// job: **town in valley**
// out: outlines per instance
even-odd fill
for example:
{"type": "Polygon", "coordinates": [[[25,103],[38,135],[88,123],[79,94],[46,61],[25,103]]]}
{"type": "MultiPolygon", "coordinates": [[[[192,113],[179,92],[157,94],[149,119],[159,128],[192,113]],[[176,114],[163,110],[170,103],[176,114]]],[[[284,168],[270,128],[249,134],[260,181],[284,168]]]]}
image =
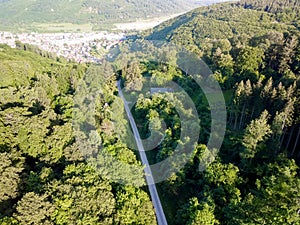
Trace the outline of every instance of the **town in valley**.
{"type": "Polygon", "coordinates": [[[13,48],[16,48],[16,41],[26,44],[34,45],[40,48],[41,50],[53,53],[59,57],[63,57],[71,61],[75,61],[79,63],[99,63],[104,54],[112,47],[116,45],[126,39],[125,33],[111,33],[104,31],[99,32],[83,33],[34,33],[36,32],[28,33],[15,33],[0,31],[0,43],[8,45],[13,48]]]}

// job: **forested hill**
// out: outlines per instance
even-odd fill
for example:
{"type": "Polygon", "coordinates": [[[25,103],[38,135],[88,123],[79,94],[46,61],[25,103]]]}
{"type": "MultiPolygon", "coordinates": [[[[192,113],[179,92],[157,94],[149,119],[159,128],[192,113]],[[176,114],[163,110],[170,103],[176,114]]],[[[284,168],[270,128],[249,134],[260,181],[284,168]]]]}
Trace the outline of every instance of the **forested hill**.
{"type": "MultiPolygon", "coordinates": [[[[211,76],[217,79],[225,93],[227,108],[227,131],[222,147],[215,161],[203,172],[197,171],[199,162],[205,154],[205,146],[197,152],[193,162],[170,180],[162,185],[166,193],[170,211],[170,218],[174,218],[171,224],[226,224],[230,225],[249,224],[300,224],[300,182],[299,175],[300,153],[300,31],[299,0],[266,0],[262,1],[252,0],[244,0],[237,3],[220,4],[196,9],[188,13],[161,24],[145,34],[144,38],[152,40],[165,40],[182,46],[200,56],[209,65],[213,72],[211,76]]],[[[197,87],[192,84],[185,84],[186,91],[195,99],[200,99],[197,87]]],[[[205,114],[205,105],[197,104],[200,115],[201,124],[205,126],[209,113],[205,114]]],[[[200,143],[206,143],[204,138],[200,143]]]]}
{"type": "Polygon", "coordinates": [[[298,10],[298,1],[284,1],[280,4],[276,5],[276,1],[267,0],[259,4],[255,1],[248,0],[236,3],[227,3],[198,8],[188,13],[161,24],[145,35],[145,39],[162,40],[169,41],[181,45],[203,57],[215,72],[220,72],[223,77],[221,83],[230,88],[235,83],[233,77],[238,77],[242,78],[241,73],[247,67],[247,63],[252,66],[251,70],[254,70],[258,80],[261,75],[268,78],[272,77],[274,79],[292,77],[296,78],[299,71],[298,64],[293,60],[298,60],[299,51],[300,19],[299,14],[291,12],[298,10]],[[266,9],[270,4],[279,9],[275,13],[260,9],[266,9]],[[249,57],[249,62],[241,60],[249,57]],[[248,54],[248,56],[242,56],[243,53],[248,54]]]}
{"type": "Polygon", "coordinates": [[[299,14],[295,13],[299,10],[299,1],[280,1],[280,4],[275,4],[273,0],[257,1],[246,0],[235,3],[219,4],[206,7],[201,7],[190,12],[161,24],[155,28],[151,33],[150,39],[165,39],[180,42],[181,38],[186,43],[195,44],[199,46],[203,39],[211,39],[228,38],[243,36],[263,35],[271,31],[293,31],[297,32],[300,24],[299,14]]]}
{"type": "MultiPolygon", "coordinates": [[[[243,0],[239,2],[220,4],[199,8],[161,24],[144,35],[144,39],[157,40],[166,40],[181,45],[202,57],[212,70],[216,78],[224,90],[233,90],[237,96],[246,84],[252,89],[244,100],[250,105],[264,104],[269,112],[273,111],[272,118],[276,117],[276,111],[275,106],[268,109],[271,105],[264,100],[260,101],[254,96],[259,93],[254,90],[256,85],[269,85],[269,88],[274,88],[272,96],[276,97],[276,88],[290,88],[294,90],[296,100],[290,109],[292,114],[290,125],[284,130],[293,133],[294,128],[298,129],[300,119],[299,102],[300,68],[300,15],[296,12],[300,9],[299,0],[286,0],[282,1],[270,0],[259,1],[253,0],[243,0]]],[[[234,111],[239,101],[233,95],[232,102],[227,106],[233,110],[229,115],[229,125],[236,129],[240,129],[246,126],[257,112],[249,110],[248,121],[244,120],[245,107],[241,112],[234,111]],[[233,120],[233,114],[242,114],[241,118],[233,120]]],[[[291,149],[287,146],[285,150],[290,150],[295,154],[297,143],[291,149]]]]}
{"type": "Polygon", "coordinates": [[[292,12],[299,12],[300,6],[300,2],[291,0],[292,1],[284,0],[271,0],[273,1],[267,0],[260,0],[262,1],[256,0],[257,1],[253,0],[252,1],[246,0],[241,0],[240,3],[240,5],[242,5],[246,8],[256,9],[261,10],[268,12],[276,13],[287,12],[291,13],[292,12]]]}
{"type": "Polygon", "coordinates": [[[162,0],[117,0],[113,1],[107,0],[61,0],[57,1],[41,0],[36,1],[24,0],[2,0],[0,3],[0,24],[8,29],[12,26],[20,26],[17,28],[25,28],[31,25],[31,23],[66,23],[81,24],[92,23],[95,29],[102,27],[110,27],[113,23],[134,21],[137,19],[147,19],[162,16],[166,16],[184,12],[193,9],[200,5],[205,5],[208,3],[218,2],[218,0],[214,0],[206,1],[202,0],[198,1],[194,0],[162,0]]]}
{"type": "MultiPolygon", "coordinates": [[[[130,130],[121,100],[118,96],[116,80],[121,79],[124,88],[136,103],[131,109],[142,138],[154,138],[159,144],[146,154],[151,164],[160,163],[185,147],[190,141],[190,137],[181,135],[181,129],[186,123],[180,117],[191,118],[193,113],[176,89],[172,92],[150,94],[148,79],[161,88],[175,82],[188,94],[199,115],[199,126],[187,126],[199,138],[185,166],[157,186],[168,222],[175,225],[227,225],[254,224],[295,225],[300,224],[300,75],[300,47],[299,14],[293,13],[295,1],[286,1],[274,11],[265,8],[276,1],[264,1],[260,5],[250,0],[241,3],[229,3],[200,8],[160,25],[143,36],[149,39],[163,39],[183,46],[201,56],[214,72],[203,80],[210,82],[215,77],[224,92],[227,116],[226,132],[221,148],[217,150],[207,148],[209,136],[220,136],[211,133],[213,121],[211,110],[220,100],[211,92],[206,95],[192,78],[173,64],[178,60],[176,53],[167,46],[162,46],[153,54],[164,62],[156,63],[151,56],[147,61],[148,51],[129,53],[112,66],[107,62],[98,65],[69,62],[27,44],[17,43],[17,50],[0,44],[0,225],[54,224],[63,225],[69,224],[114,225],[144,224],[149,225],[157,224],[150,198],[145,188],[139,188],[129,184],[144,185],[143,168],[134,151],[128,144],[131,138],[125,134],[130,130]],[[112,169],[111,157],[121,162],[116,169],[112,169]],[[132,171],[127,164],[140,169],[132,171]],[[213,99],[215,104],[209,104],[208,99],[213,99]],[[127,57],[136,59],[127,63],[127,57]]],[[[156,49],[141,38],[135,41],[135,49],[156,49]]],[[[178,160],[188,155],[183,155],[162,168],[163,172],[180,164],[178,160]]],[[[131,49],[120,44],[119,48],[125,52],[131,49]]],[[[2,5],[11,2],[0,0],[2,5]]],[[[32,1],[33,5],[42,1],[32,1]]]]}

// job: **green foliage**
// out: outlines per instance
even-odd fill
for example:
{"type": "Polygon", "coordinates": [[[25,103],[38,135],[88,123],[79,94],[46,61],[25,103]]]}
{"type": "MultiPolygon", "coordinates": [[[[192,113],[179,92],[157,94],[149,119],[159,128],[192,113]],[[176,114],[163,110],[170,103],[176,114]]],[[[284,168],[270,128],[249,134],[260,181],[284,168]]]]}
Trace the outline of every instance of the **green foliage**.
{"type": "Polygon", "coordinates": [[[5,217],[0,219],[0,223],[3,225],[17,225],[19,224],[17,220],[15,218],[11,217],[5,217]]]}
{"type": "Polygon", "coordinates": [[[202,203],[199,203],[198,198],[194,197],[189,200],[188,204],[184,205],[181,210],[180,209],[177,216],[178,218],[178,224],[195,225],[214,225],[219,224],[218,220],[215,219],[214,212],[214,206],[212,206],[206,202],[202,203]]]}
{"type": "Polygon", "coordinates": [[[292,12],[296,13],[300,11],[299,10],[300,5],[298,1],[292,1],[284,0],[285,1],[274,0],[276,1],[268,0],[259,1],[255,0],[244,0],[240,1],[240,5],[242,5],[246,8],[249,8],[259,10],[263,10],[267,12],[277,13],[286,12],[292,12]]]}
{"type": "Polygon", "coordinates": [[[140,91],[142,88],[143,82],[143,78],[142,76],[140,67],[139,62],[131,62],[128,66],[128,67],[123,69],[122,74],[123,77],[125,81],[124,86],[125,84],[125,89],[128,91],[140,91]]]}
{"type": "Polygon", "coordinates": [[[240,3],[232,4],[228,3],[201,8],[195,10],[177,18],[166,22],[156,27],[152,33],[145,38],[150,39],[162,39],[170,41],[183,46],[187,49],[193,51],[204,59],[217,75],[219,81],[221,81],[224,88],[231,88],[237,80],[246,78],[256,81],[261,78],[261,73],[267,76],[271,76],[277,73],[281,76],[286,74],[287,79],[294,77],[295,69],[291,62],[295,58],[295,54],[298,44],[299,31],[294,24],[295,17],[293,17],[284,22],[278,21],[273,14],[254,10],[245,9],[240,3]],[[281,40],[277,35],[281,35],[281,40]],[[274,71],[270,69],[276,67],[274,71]]]}
{"type": "Polygon", "coordinates": [[[299,179],[296,172],[297,168],[294,161],[286,159],[285,156],[281,155],[276,163],[267,165],[263,174],[262,179],[257,179],[255,183],[256,187],[238,204],[230,204],[226,210],[225,214],[229,224],[285,224],[296,224],[300,222],[299,213],[299,190],[300,186],[299,179]]]}
{"type": "MultiPolygon", "coordinates": [[[[19,50],[0,45],[0,108],[0,155],[2,159],[0,166],[0,224],[157,224],[148,193],[144,189],[120,184],[128,182],[144,186],[142,167],[133,151],[125,143],[134,139],[123,140],[130,128],[125,120],[122,102],[116,95],[116,74],[121,75],[130,91],[144,90],[143,81],[145,75],[158,85],[167,86],[169,81],[177,82],[189,94],[199,113],[199,119],[188,128],[195,132],[198,123],[202,125],[199,140],[186,166],[159,186],[166,212],[172,224],[299,224],[300,183],[299,178],[299,96],[299,27],[296,2],[284,1],[279,8],[279,1],[273,1],[273,8],[269,7],[270,1],[248,1],[230,3],[198,9],[167,22],[156,28],[148,38],[160,37],[184,46],[202,57],[213,70],[211,77],[216,77],[227,94],[228,123],[225,139],[218,155],[206,146],[210,133],[211,118],[209,105],[203,93],[187,72],[183,73],[175,68],[176,54],[163,48],[157,54],[161,62],[145,61],[127,65],[127,59],[120,60],[116,71],[107,64],[97,65],[80,65],[57,60],[33,47],[18,43],[19,50]],[[75,107],[89,102],[93,98],[95,105],[95,115],[88,107],[81,110],[75,107]],[[83,128],[76,137],[89,141],[90,145],[76,141],[72,126],[83,128]],[[113,159],[119,160],[118,170],[111,171],[113,159]],[[77,115],[78,125],[71,121],[73,115],[77,115]],[[118,184],[106,180],[113,177],[118,184]],[[73,103],[74,91],[78,97],[73,103]],[[96,96],[86,97],[97,91],[96,96]],[[95,124],[90,124],[91,118],[95,120],[95,124]],[[87,163],[84,159],[93,156],[87,163]],[[128,169],[128,163],[133,169],[128,169]]],[[[193,113],[175,89],[173,93],[140,95],[132,110],[142,136],[160,144],[147,154],[152,165],[171,156],[176,148],[183,148],[188,140],[180,140],[181,128],[186,125],[180,119],[178,110],[189,119],[193,113]]],[[[174,162],[169,168],[161,168],[165,172],[178,163],[174,162]]],[[[136,58],[133,54],[127,58],[136,58]]]]}
{"type": "Polygon", "coordinates": [[[241,155],[242,158],[247,159],[252,158],[255,156],[256,150],[258,143],[264,141],[271,133],[271,129],[269,124],[268,126],[268,112],[264,111],[261,116],[257,119],[251,122],[249,126],[246,128],[242,143],[245,148],[245,150],[241,155]]]}
{"type": "Polygon", "coordinates": [[[4,153],[0,153],[1,162],[0,163],[0,175],[0,203],[18,197],[19,186],[21,182],[20,175],[21,173],[24,169],[23,164],[24,166],[24,158],[20,157],[17,153],[3,152],[4,153]]]}
{"type": "Polygon", "coordinates": [[[153,207],[149,200],[149,197],[146,192],[145,192],[140,189],[126,186],[117,191],[116,205],[117,211],[117,218],[118,224],[147,224],[152,225],[156,224],[156,219],[154,214],[153,207]]]}
{"type": "Polygon", "coordinates": [[[50,191],[55,209],[52,215],[56,224],[112,224],[112,217],[115,207],[115,200],[113,195],[111,192],[112,188],[110,184],[99,177],[99,175],[89,166],[83,164],[75,165],[73,164],[66,167],[63,173],[65,173],[61,181],[53,181],[50,185],[50,191]]]}
{"type": "Polygon", "coordinates": [[[53,206],[48,200],[46,195],[42,195],[42,196],[36,194],[32,192],[27,192],[18,203],[16,211],[15,216],[22,225],[35,224],[52,224],[50,219],[51,215],[53,212],[53,206]]]}
{"type": "MultiPolygon", "coordinates": [[[[243,0],[236,3],[227,3],[200,8],[166,22],[154,28],[152,33],[145,33],[146,38],[151,40],[160,39],[169,41],[181,46],[195,53],[203,59],[213,71],[213,76],[227,93],[233,93],[227,100],[228,117],[226,137],[215,162],[206,167],[201,166],[204,159],[212,156],[205,145],[209,136],[204,133],[209,133],[210,117],[208,109],[196,85],[186,77],[184,79],[174,78],[188,93],[192,98],[200,115],[202,128],[198,147],[194,150],[194,154],[185,168],[171,178],[160,187],[170,200],[175,197],[176,201],[168,200],[166,209],[172,208],[169,217],[172,222],[178,224],[191,224],[200,221],[204,224],[212,224],[213,217],[222,224],[295,224],[299,223],[299,185],[299,172],[296,168],[293,158],[299,163],[299,119],[299,108],[296,102],[299,101],[299,58],[297,53],[299,49],[299,1],[270,1],[243,0]],[[200,209],[207,212],[195,221],[200,209]],[[288,156],[279,154],[287,151],[288,156]],[[287,176],[294,180],[289,183],[287,176]],[[177,221],[172,220],[177,214],[177,221]],[[199,169],[207,168],[200,173],[199,169]],[[205,222],[200,218],[208,218],[205,222]],[[292,206],[289,211],[288,203],[292,206]]],[[[158,155],[169,155],[174,147],[160,148],[158,155]]],[[[164,139],[172,139],[173,130],[168,129],[164,139]]],[[[138,116],[147,116],[148,110],[138,110],[138,116]]],[[[158,74],[159,78],[164,75],[158,74]]]]}
{"type": "Polygon", "coordinates": [[[259,69],[262,67],[264,54],[263,50],[258,48],[245,47],[245,48],[240,51],[237,57],[236,61],[236,65],[238,72],[239,70],[241,74],[245,74],[244,77],[247,77],[248,73],[249,75],[253,74],[257,76],[254,77],[258,80],[259,76],[258,78],[259,69]]]}
{"type": "Polygon", "coordinates": [[[219,162],[213,162],[207,169],[205,175],[205,179],[211,184],[213,184],[217,186],[222,185],[233,185],[233,186],[239,183],[239,179],[238,176],[239,169],[235,166],[231,164],[227,165],[225,165],[219,162]]]}
{"type": "MultiPolygon", "coordinates": [[[[1,159],[0,168],[0,224],[128,224],[128,220],[123,217],[126,210],[134,212],[129,218],[130,223],[145,224],[155,224],[155,218],[154,211],[147,193],[138,188],[128,187],[124,193],[128,193],[126,198],[118,198],[114,189],[121,190],[126,187],[105,180],[102,168],[106,168],[105,172],[110,173],[111,161],[99,154],[97,160],[102,162],[96,167],[84,160],[85,155],[79,142],[75,140],[73,117],[74,107],[74,92],[83,81],[90,84],[82,95],[87,96],[89,91],[98,89],[100,83],[102,92],[95,99],[96,105],[97,129],[90,133],[85,133],[93,145],[99,143],[98,132],[105,141],[104,151],[109,155],[124,164],[134,165],[140,170],[130,171],[120,168],[122,179],[131,179],[140,186],[144,185],[142,167],[133,151],[125,146],[115,129],[122,133],[126,127],[122,105],[115,95],[116,86],[114,72],[104,65],[106,72],[105,76],[99,76],[100,67],[69,63],[49,57],[40,53],[37,49],[27,46],[20,49],[12,49],[7,46],[0,46],[0,56],[3,62],[0,66],[1,75],[0,84],[0,155],[1,159]],[[110,135],[106,134],[107,129],[106,124],[113,124],[113,120],[117,124],[110,135]],[[112,112],[119,112],[112,116],[112,112]]],[[[82,121],[86,118],[87,114],[82,114],[82,121]]]]}

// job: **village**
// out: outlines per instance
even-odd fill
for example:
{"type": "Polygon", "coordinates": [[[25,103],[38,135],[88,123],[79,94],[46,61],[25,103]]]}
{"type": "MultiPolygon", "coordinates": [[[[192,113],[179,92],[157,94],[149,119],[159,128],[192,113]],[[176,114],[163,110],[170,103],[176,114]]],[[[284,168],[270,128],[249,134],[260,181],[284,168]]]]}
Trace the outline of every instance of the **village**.
{"type": "Polygon", "coordinates": [[[105,31],[88,33],[34,33],[36,32],[28,33],[21,33],[1,32],[0,30],[0,43],[9,45],[10,47],[15,48],[16,46],[16,41],[23,43],[38,46],[42,50],[49,52],[54,53],[59,57],[63,57],[69,60],[75,61],[79,63],[99,63],[104,54],[112,47],[126,39],[125,33],[110,33],[105,31]]]}

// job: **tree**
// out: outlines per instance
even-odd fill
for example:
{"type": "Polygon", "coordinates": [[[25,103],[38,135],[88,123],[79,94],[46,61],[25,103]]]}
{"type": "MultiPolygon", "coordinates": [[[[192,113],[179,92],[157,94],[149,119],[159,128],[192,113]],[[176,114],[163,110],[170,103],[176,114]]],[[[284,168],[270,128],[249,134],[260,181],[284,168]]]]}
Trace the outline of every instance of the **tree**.
{"type": "Polygon", "coordinates": [[[21,181],[20,174],[23,171],[24,167],[23,168],[24,162],[24,158],[20,157],[19,158],[17,153],[13,153],[3,152],[5,153],[0,153],[0,159],[1,157],[0,166],[0,203],[7,200],[15,198],[18,196],[19,186],[21,181]]]}
{"type": "Polygon", "coordinates": [[[53,224],[51,220],[51,216],[53,212],[54,208],[52,204],[48,201],[48,196],[46,195],[38,195],[32,192],[29,192],[24,195],[17,205],[15,216],[20,223],[20,224],[24,225],[33,224],[31,225],[53,224]]]}
{"type": "Polygon", "coordinates": [[[299,224],[300,220],[299,213],[300,181],[297,175],[297,167],[295,161],[287,159],[283,154],[276,158],[276,162],[268,164],[261,175],[262,179],[256,179],[255,187],[251,189],[251,192],[247,194],[241,202],[237,204],[229,204],[224,211],[225,217],[228,224],[236,225],[241,224],[271,224],[286,225],[299,224]]]}
{"type": "Polygon", "coordinates": [[[116,196],[116,208],[117,210],[116,219],[120,225],[131,224],[146,224],[153,225],[157,223],[152,203],[151,202],[147,193],[142,190],[135,187],[126,186],[124,187],[119,187],[116,196]]]}
{"type": "Polygon", "coordinates": [[[283,48],[280,55],[281,55],[279,66],[279,71],[281,74],[285,74],[288,75],[288,72],[291,71],[291,67],[290,66],[294,59],[296,51],[296,48],[298,44],[298,38],[295,36],[294,36],[287,38],[287,39],[283,48]]]}
{"type": "Polygon", "coordinates": [[[238,84],[236,85],[236,89],[234,94],[233,103],[233,111],[235,115],[234,125],[234,129],[242,129],[245,123],[246,117],[246,112],[248,111],[249,103],[251,102],[252,98],[253,89],[250,80],[245,81],[247,82],[242,81],[238,84]],[[238,122],[238,117],[240,117],[239,121],[239,125],[238,122]]]}
{"type": "Polygon", "coordinates": [[[214,47],[212,59],[213,65],[217,67],[221,71],[223,76],[227,79],[231,78],[234,72],[234,62],[232,57],[230,54],[230,52],[232,48],[230,41],[226,39],[222,39],[214,43],[214,47]]]}
{"type": "Polygon", "coordinates": [[[235,115],[234,129],[239,129],[239,130],[243,128],[245,122],[249,104],[251,102],[252,98],[252,92],[253,94],[252,85],[249,79],[246,82],[242,81],[237,85],[235,92],[234,99],[233,99],[235,115]],[[240,113],[239,126],[238,123],[238,116],[240,113]]]}
{"type": "Polygon", "coordinates": [[[209,183],[216,186],[225,185],[229,185],[234,186],[239,183],[239,171],[238,167],[237,167],[232,164],[222,164],[221,162],[215,161],[209,166],[205,172],[204,179],[209,183]]]}
{"type": "Polygon", "coordinates": [[[62,180],[56,181],[55,180],[51,183],[49,191],[51,194],[55,208],[53,214],[53,219],[56,224],[81,224],[79,225],[89,224],[93,225],[100,224],[112,224],[112,215],[115,209],[115,200],[111,191],[112,189],[111,185],[100,177],[98,173],[90,166],[81,163],[77,165],[71,164],[65,168],[62,180]]]}
{"type": "Polygon", "coordinates": [[[268,124],[268,120],[269,116],[268,112],[265,110],[258,119],[251,121],[250,125],[248,125],[245,131],[242,143],[244,147],[244,151],[240,154],[243,160],[244,159],[250,159],[254,158],[257,151],[257,147],[259,143],[263,141],[272,133],[270,125],[268,124]]]}
{"type": "Polygon", "coordinates": [[[248,47],[243,48],[239,53],[236,62],[236,68],[238,73],[247,77],[252,80],[258,80],[259,76],[258,72],[259,72],[260,67],[263,66],[264,53],[262,49],[246,46],[248,47]]]}
{"type": "Polygon", "coordinates": [[[187,225],[215,225],[220,223],[216,220],[216,219],[214,215],[213,208],[206,203],[205,203],[201,205],[201,209],[196,211],[195,214],[196,214],[194,218],[193,219],[188,221],[187,225]]]}
{"type": "Polygon", "coordinates": [[[209,185],[209,192],[212,196],[219,209],[227,205],[231,202],[232,203],[236,203],[240,201],[241,195],[240,190],[236,186],[241,183],[241,179],[239,176],[239,168],[231,164],[223,164],[218,161],[214,161],[206,170],[204,176],[204,180],[207,185],[209,185]]]}
{"type": "Polygon", "coordinates": [[[19,225],[18,221],[16,219],[12,217],[5,217],[0,219],[0,224],[3,225],[19,225]]]}
{"type": "Polygon", "coordinates": [[[231,42],[227,39],[221,39],[217,40],[214,44],[214,48],[216,49],[218,48],[225,54],[231,53],[229,52],[233,49],[232,48],[231,42]]]}
{"type": "Polygon", "coordinates": [[[206,202],[200,202],[199,204],[199,200],[195,197],[192,197],[187,204],[183,205],[176,215],[177,219],[177,221],[176,219],[177,224],[196,225],[214,225],[219,224],[218,220],[215,218],[214,211],[214,206],[206,202]]]}
{"type": "Polygon", "coordinates": [[[125,80],[125,86],[126,90],[133,91],[139,91],[142,89],[143,83],[143,79],[140,68],[140,63],[136,61],[132,61],[128,66],[123,69],[122,74],[125,80]]]}

